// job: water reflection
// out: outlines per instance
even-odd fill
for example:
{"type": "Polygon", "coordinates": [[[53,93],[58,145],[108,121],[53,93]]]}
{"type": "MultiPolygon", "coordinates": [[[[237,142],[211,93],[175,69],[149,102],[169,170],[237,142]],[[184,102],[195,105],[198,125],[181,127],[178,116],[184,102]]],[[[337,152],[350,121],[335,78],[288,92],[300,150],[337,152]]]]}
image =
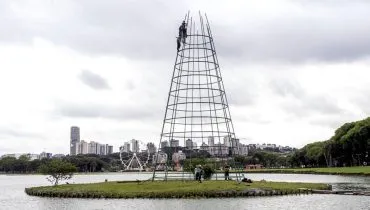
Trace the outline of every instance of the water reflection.
{"type": "Polygon", "coordinates": [[[210,199],[129,199],[125,200],[113,199],[100,199],[96,200],[90,199],[55,199],[41,198],[34,207],[42,209],[48,209],[52,208],[63,209],[144,209],[192,209],[190,210],[201,209],[205,210],[208,209],[216,210],[231,209],[311,209],[315,210],[322,209],[346,209],[369,209],[370,204],[370,200],[365,196],[333,195],[300,195],[296,196],[263,197],[245,198],[210,199]]]}

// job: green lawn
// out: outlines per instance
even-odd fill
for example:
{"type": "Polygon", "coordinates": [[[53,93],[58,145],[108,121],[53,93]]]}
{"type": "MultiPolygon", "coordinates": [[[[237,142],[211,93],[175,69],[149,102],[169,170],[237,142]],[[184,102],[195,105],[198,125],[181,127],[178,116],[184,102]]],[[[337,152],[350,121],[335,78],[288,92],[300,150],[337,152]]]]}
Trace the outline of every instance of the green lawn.
{"type": "Polygon", "coordinates": [[[241,196],[241,192],[248,190],[256,189],[268,191],[273,191],[273,190],[286,193],[296,193],[300,188],[317,189],[328,189],[327,184],[302,183],[268,182],[240,183],[240,184],[234,181],[205,181],[201,183],[193,181],[169,181],[167,182],[159,181],[154,182],[134,183],[121,183],[113,182],[84,184],[74,184],[54,186],[27,188],[26,193],[30,195],[48,196],[55,197],[94,197],[117,198],[168,198],[175,197],[179,198],[184,197],[218,197],[214,194],[233,191],[235,196],[241,196]]]}
{"type": "Polygon", "coordinates": [[[354,175],[370,175],[370,166],[360,166],[356,167],[342,167],[322,168],[303,168],[283,169],[263,169],[249,170],[245,172],[250,172],[255,173],[259,172],[264,173],[308,173],[329,174],[333,174],[354,175]]]}

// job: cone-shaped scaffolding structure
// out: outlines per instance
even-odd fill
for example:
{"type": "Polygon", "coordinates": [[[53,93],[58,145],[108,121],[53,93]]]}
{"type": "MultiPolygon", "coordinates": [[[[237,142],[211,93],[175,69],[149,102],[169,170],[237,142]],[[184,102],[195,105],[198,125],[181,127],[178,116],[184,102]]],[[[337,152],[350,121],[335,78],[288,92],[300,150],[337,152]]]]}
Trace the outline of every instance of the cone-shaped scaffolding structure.
{"type": "MultiPolygon", "coordinates": [[[[185,19],[187,26],[187,37],[180,36],[181,46],[178,50],[172,76],[160,140],[159,149],[160,153],[164,154],[166,147],[173,152],[177,152],[184,149],[207,152],[211,156],[221,158],[229,157],[239,153],[238,145],[239,143],[235,136],[234,130],[224,86],[218,61],[213,38],[207,17],[199,14],[199,20],[194,19],[188,15],[185,19]]],[[[166,163],[166,167],[162,170],[173,169],[178,165],[174,159],[170,154],[166,163]]],[[[155,158],[155,170],[158,170],[158,164],[163,164],[159,158],[155,158]]],[[[156,176],[154,171],[153,178],[156,176]]],[[[187,159],[191,158],[187,155],[187,159]]]]}

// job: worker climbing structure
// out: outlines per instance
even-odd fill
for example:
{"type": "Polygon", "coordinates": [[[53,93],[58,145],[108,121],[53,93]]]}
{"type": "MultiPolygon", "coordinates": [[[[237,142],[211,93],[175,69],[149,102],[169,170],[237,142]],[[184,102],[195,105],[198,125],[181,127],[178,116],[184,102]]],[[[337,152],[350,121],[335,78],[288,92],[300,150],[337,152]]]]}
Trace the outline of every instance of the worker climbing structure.
{"type": "Polygon", "coordinates": [[[235,136],[233,124],[219,64],[216,52],[214,41],[207,16],[200,15],[195,19],[187,15],[179,30],[178,45],[177,54],[172,74],[171,82],[165,111],[157,156],[154,160],[154,167],[153,180],[156,178],[166,180],[171,177],[171,171],[186,171],[184,161],[188,161],[193,157],[205,157],[214,160],[216,168],[224,167],[230,159],[241,152],[239,146],[239,141],[235,136]],[[165,171],[164,177],[158,178],[158,170],[165,171]]]}

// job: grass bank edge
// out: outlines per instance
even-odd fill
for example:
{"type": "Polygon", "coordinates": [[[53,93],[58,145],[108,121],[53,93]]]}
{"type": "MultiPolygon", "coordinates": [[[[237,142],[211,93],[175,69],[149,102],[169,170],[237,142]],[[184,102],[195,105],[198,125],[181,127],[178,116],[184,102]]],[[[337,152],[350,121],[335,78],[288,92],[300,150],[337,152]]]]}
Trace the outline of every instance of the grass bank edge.
{"type": "Polygon", "coordinates": [[[234,181],[206,181],[202,183],[198,183],[193,181],[170,181],[166,182],[160,181],[155,182],[135,183],[120,183],[114,182],[83,184],[73,184],[54,186],[47,186],[26,188],[25,191],[28,195],[42,196],[47,197],[66,197],[89,198],[170,198],[221,197],[259,196],[276,195],[307,193],[310,189],[321,190],[326,190],[331,188],[327,184],[309,183],[270,182],[255,182],[250,184],[242,183],[239,184],[234,181]]]}

